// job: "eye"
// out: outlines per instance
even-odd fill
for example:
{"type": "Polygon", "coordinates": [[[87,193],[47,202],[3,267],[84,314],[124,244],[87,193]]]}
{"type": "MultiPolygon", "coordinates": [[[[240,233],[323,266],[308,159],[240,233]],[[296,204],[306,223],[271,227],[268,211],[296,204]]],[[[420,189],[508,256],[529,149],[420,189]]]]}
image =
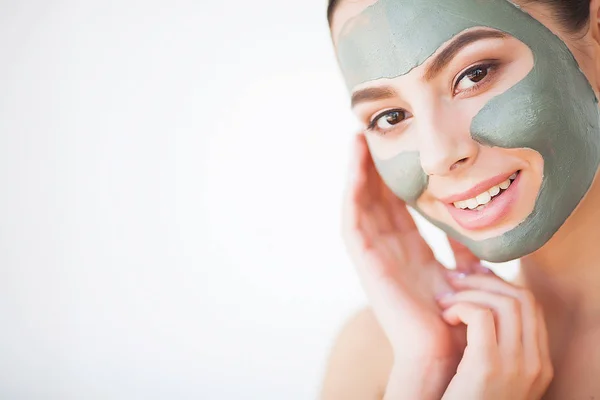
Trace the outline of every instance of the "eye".
{"type": "Polygon", "coordinates": [[[411,114],[406,111],[401,109],[395,109],[393,110],[387,110],[377,115],[368,126],[368,130],[377,130],[383,133],[408,118],[411,114]]]}
{"type": "Polygon", "coordinates": [[[474,89],[479,86],[482,81],[489,75],[494,65],[486,64],[482,65],[475,66],[463,72],[459,77],[456,82],[454,89],[454,94],[457,94],[461,92],[467,92],[474,89]]]}

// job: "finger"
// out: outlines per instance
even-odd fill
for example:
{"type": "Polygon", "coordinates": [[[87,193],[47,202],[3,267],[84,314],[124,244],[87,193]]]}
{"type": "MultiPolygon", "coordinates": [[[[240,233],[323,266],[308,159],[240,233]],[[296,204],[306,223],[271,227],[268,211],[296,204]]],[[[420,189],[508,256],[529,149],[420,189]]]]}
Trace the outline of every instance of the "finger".
{"type": "Polygon", "coordinates": [[[523,348],[522,337],[523,333],[521,305],[517,300],[511,297],[480,290],[465,290],[443,298],[439,299],[439,304],[445,308],[462,303],[467,303],[493,310],[496,321],[496,327],[498,343],[501,353],[513,360],[519,360],[523,354],[523,348]]]}
{"type": "Polygon", "coordinates": [[[538,381],[536,382],[538,398],[545,392],[549,384],[551,383],[554,373],[550,351],[548,334],[543,311],[542,307],[538,303],[536,306],[537,326],[539,353],[540,360],[542,368],[538,381]]]}
{"type": "Polygon", "coordinates": [[[385,187],[373,160],[365,135],[361,133],[357,135],[356,141],[357,150],[359,155],[360,167],[364,172],[366,177],[367,189],[373,199],[380,201],[383,197],[383,188],[385,187]]]}
{"type": "Polygon", "coordinates": [[[484,274],[478,273],[469,275],[453,273],[453,271],[448,271],[447,276],[451,284],[458,289],[474,289],[483,290],[517,298],[520,298],[520,292],[522,288],[518,287],[511,283],[504,280],[493,273],[484,274]]]}
{"type": "Polygon", "coordinates": [[[515,288],[515,295],[521,306],[522,332],[523,354],[525,362],[526,373],[530,374],[536,378],[541,368],[540,348],[539,337],[539,330],[543,327],[540,323],[537,306],[534,296],[528,291],[515,288]]]}
{"type": "Polygon", "coordinates": [[[537,399],[541,398],[546,391],[553,377],[553,370],[548,343],[546,326],[541,306],[537,303],[536,308],[537,332],[537,349],[539,352],[539,371],[531,371],[536,373],[529,393],[528,398],[537,399]]]}
{"type": "Polygon", "coordinates": [[[536,309],[537,321],[539,329],[538,330],[538,340],[540,351],[540,357],[544,365],[552,365],[552,362],[550,352],[550,345],[548,336],[548,332],[544,316],[544,313],[541,305],[537,304],[536,309]]]}
{"type": "Polygon", "coordinates": [[[542,358],[540,354],[540,328],[545,329],[545,324],[540,323],[537,303],[532,293],[526,289],[513,285],[494,275],[483,275],[462,276],[451,279],[451,283],[458,289],[474,289],[498,294],[511,297],[520,303],[522,330],[523,357],[527,362],[528,367],[534,372],[540,368],[540,364],[542,358]]]}
{"type": "Polygon", "coordinates": [[[490,309],[467,303],[458,303],[445,310],[442,316],[445,321],[451,325],[457,325],[463,322],[467,327],[467,346],[464,357],[474,357],[482,361],[496,360],[498,354],[498,350],[496,330],[494,317],[490,309]]]}
{"type": "Polygon", "coordinates": [[[379,188],[375,188],[377,181],[373,179],[376,173],[367,144],[363,134],[360,133],[355,136],[352,148],[351,162],[349,168],[349,177],[345,193],[345,204],[350,210],[361,207],[366,208],[370,207],[374,202],[381,198],[379,188]]]}
{"type": "Polygon", "coordinates": [[[349,191],[350,195],[350,199],[352,202],[363,206],[367,204],[373,199],[372,192],[369,187],[370,181],[369,179],[371,174],[370,167],[371,160],[369,151],[363,134],[359,133],[354,137],[352,160],[350,168],[349,191]]]}
{"type": "MultiPolygon", "coordinates": [[[[411,300],[406,294],[408,285],[403,280],[401,276],[404,272],[401,267],[405,261],[397,258],[393,250],[393,246],[384,246],[362,252],[360,261],[355,263],[361,285],[378,320],[385,332],[392,337],[404,337],[410,333],[406,328],[406,324],[401,321],[412,320],[423,316],[411,314],[415,307],[410,304],[411,300]]],[[[393,240],[390,236],[383,240],[393,240]]]]}
{"type": "Polygon", "coordinates": [[[417,225],[407,209],[406,203],[391,190],[383,180],[376,168],[364,134],[360,133],[355,137],[355,158],[358,160],[354,174],[356,177],[353,194],[351,200],[360,211],[373,214],[368,218],[376,224],[370,224],[375,232],[386,233],[393,230],[404,233],[409,232],[418,232],[417,225]]]}
{"type": "Polygon", "coordinates": [[[368,248],[372,246],[372,239],[373,233],[376,229],[376,225],[370,220],[374,217],[365,214],[374,203],[375,197],[370,189],[369,174],[369,163],[370,157],[363,134],[358,134],[354,137],[352,160],[349,169],[349,179],[346,188],[343,209],[343,229],[344,237],[347,242],[350,252],[354,247],[363,248],[368,248]]]}
{"type": "Polygon", "coordinates": [[[391,232],[394,228],[393,216],[389,201],[387,194],[389,190],[383,181],[376,168],[364,134],[358,135],[356,144],[360,162],[361,175],[363,180],[355,193],[355,201],[358,209],[364,213],[365,219],[365,225],[369,227],[372,234],[383,234],[391,232]]]}
{"type": "Polygon", "coordinates": [[[466,246],[459,242],[455,239],[449,236],[447,236],[450,246],[453,252],[456,264],[456,270],[461,272],[468,273],[474,273],[481,272],[477,269],[477,265],[480,265],[481,260],[472,253],[466,246]]]}
{"type": "Polygon", "coordinates": [[[342,220],[344,224],[343,227],[345,232],[353,230],[357,227],[358,222],[356,210],[356,206],[364,192],[364,187],[366,184],[366,174],[363,168],[361,168],[361,157],[363,156],[360,142],[359,135],[356,135],[352,144],[352,153],[350,157],[350,161],[348,174],[348,178],[344,192],[343,212],[343,216],[342,220]]]}

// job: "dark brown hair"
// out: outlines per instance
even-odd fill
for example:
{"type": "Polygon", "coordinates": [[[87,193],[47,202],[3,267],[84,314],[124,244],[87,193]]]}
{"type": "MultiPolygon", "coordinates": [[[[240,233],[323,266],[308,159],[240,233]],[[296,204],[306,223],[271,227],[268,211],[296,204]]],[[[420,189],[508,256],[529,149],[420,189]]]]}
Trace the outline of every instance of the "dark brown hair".
{"type": "MultiPolygon", "coordinates": [[[[578,32],[586,26],[589,19],[589,0],[520,0],[518,4],[525,5],[537,2],[547,5],[552,9],[554,18],[566,28],[570,32],[578,32]]],[[[337,6],[341,0],[329,0],[328,4],[327,15],[329,24],[331,24],[333,14],[337,6]]],[[[452,1],[450,0],[440,0],[443,1],[452,1]]]]}

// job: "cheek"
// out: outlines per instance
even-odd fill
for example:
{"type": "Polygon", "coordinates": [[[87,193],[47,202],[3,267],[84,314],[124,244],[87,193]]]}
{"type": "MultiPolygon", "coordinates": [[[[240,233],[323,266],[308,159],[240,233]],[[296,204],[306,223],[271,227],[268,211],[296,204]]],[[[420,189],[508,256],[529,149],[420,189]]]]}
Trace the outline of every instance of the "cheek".
{"type": "MultiPolygon", "coordinates": [[[[520,190],[521,192],[520,200],[515,207],[513,219],[519,224],[527,218],[534,210],[535,206],[540,194],[544,176],[544,159],[540,153],[531,149],[513,149],[512,151],[523,157],[527,162],[527,168],[522,171],[520,190]]],[[[551,209],[546,211],[551,212],[551,209]]]]}
{"type": "Polygon", "coordinates": [[[367,132],[365,135],[369,148],[373,157],[382,160],[388,160],[404,152],[414,152],[418,151],[417,138],[417,132],[413,129],[413,125],[409,124],[405,129],[392,130],[386,134],[382,134],[371,132],[367,132]]]}
{"type": "Polygon", "coordinates": [[[418,152],[401,152],[393,157],[385,160],[380,159],[373,157],[375,165],[382,179],[394,194],[409,204],[415,203],[428,186],[428,177],[424,172],[422,168],[418,152]]]}

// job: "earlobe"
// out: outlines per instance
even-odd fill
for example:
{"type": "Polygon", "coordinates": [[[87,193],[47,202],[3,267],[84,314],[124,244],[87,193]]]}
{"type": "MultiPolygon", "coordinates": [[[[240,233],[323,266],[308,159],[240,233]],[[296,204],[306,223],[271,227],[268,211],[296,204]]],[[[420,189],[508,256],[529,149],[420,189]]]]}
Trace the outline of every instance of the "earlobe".
{"type": "Polygon", "coordinates": [[[600,44],[600,28],[599,24],[600,20],[600,1],[596,0],[590,0],[589,19],[589,28],[591,37],[595,44],[600,44]]]}
{"type": "Polygon", "coordinates": [[[590,17],[589,24],[589,34],[596,47],[600,45],[600,0],[590,0],[589,19],[590,17]]]}
{"type": "Polygon", "coordinates": [[[594,88],[597,97],[600,92],[600,0],[590,0],[590,5],[589,14],[590,18],[589,23],[589,30],[587,34],[591,42],[593,53],[590,55],[594,63],[593,70],[595,78],[594,81],[590,80],[594,88]]]}

